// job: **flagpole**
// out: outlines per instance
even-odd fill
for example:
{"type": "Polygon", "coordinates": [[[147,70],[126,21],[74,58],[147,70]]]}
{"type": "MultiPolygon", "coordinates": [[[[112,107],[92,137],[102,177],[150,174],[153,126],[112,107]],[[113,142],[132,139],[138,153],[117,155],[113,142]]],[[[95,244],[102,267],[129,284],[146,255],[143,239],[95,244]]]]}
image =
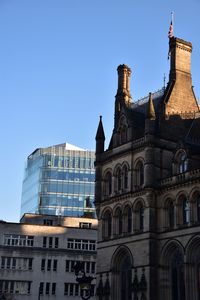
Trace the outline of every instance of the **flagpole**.
{"type": "Polygon", "coordinates": [[[174,12],[172,10],[171,15],[171,20],[173,28],[173,33],[174,31],[174,12]]]}

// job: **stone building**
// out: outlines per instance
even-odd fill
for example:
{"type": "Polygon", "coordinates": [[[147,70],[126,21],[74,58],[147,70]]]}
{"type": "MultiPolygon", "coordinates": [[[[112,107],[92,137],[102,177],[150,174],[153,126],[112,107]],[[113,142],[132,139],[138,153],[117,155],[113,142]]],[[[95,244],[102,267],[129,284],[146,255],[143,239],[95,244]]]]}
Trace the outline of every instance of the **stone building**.
{"type": "MultiPolygon", "coordinates": [[[[97,219],[85,218],[59,217],[50,215],[45,215],[25,214],[22,218],[20,223],[0,222],[0,299],[21,300],[49,300],[80,299],[80,287],[77,283],[74,271],[74,266],[78,261],[83,262],[84,270],[87,276],[95,277],[96,267],[96,253],[97,223],[97,219]]],[[[95,299],[95,279],[92,282],[92,295],[91,299],[95,299]]]]}
{"type": "Polygon", "coordinates": [[[192,44],[181,39],[173,37],[169,40],[170,52],[170,65],[169,80],[167,87],[155,93],[149,93],[149,96],[137,102],[131,101],[130,84],[131,69],[126,65],[119,65],[118,70],[118,86],[115,103],[114,126],[112,135],[108,149],[104,149],[105,136],[101,116],[96,136],[96,175],[95,202],[99,223],[97,272],[98,276],[97,289],[98,299],[103,300],[200,300],[200,130],[199,106],[192,87],[191,68],[191,60],[192,44]]]}

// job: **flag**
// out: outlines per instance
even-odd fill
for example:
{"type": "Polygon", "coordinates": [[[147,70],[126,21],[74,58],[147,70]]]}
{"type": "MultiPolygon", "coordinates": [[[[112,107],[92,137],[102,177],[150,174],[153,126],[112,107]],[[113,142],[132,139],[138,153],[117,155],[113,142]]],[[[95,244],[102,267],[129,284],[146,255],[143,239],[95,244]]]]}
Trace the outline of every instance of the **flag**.
{"type": "Polygon", "coordinates": [[[173,36],[173,25],[172,21],[171,21],[168,34],[168,37],[170,40],[173,36]]]}
{"type": "MultiPolygon", "coordinates": [[[[173,33],[173,25],[172,21],[171,21],[168,33],[168,36],[169,40],[174,36],[173,33]]],[[[169,59],[171,54],[170,47],[169,45],[168,57],[168,61],[169,59]]]]}

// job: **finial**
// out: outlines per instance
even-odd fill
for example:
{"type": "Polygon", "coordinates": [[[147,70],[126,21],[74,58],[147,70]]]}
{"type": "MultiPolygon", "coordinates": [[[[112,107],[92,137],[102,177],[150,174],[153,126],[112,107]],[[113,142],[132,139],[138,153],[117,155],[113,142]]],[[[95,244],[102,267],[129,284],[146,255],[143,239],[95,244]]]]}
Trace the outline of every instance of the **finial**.
{"type": "Polygon", "coordinates": [[[153,102],[152,98],[152,94],[150,91],[149,95],[149,99],[147,109],[147,117],[146,115],[147,119],[149,119],[154,120],[156,116],[155,115],[154,105],[153,102]]]}

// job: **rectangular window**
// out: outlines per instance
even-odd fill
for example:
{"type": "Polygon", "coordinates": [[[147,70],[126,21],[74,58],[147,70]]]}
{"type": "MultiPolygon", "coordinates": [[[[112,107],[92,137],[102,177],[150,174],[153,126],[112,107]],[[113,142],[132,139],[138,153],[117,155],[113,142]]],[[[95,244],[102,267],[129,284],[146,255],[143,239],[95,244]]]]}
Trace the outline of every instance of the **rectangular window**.
{"type": "Polygon", "coordinates": [[[86,262],[86,273],[90,273],[90,262],[86,262]]]}
{"type": "Polygon", "coordinates": [[[91,273],[95,273],[95,262],[92,262],[91,265],[91,273]]]}
{"type": "Polygon", "coordinates": [[[5,236],[4,234],[4,245],[11,246],[25,246],[32,247],[34,243],[34,236],[19,235],[11,234],[10,235],[6,234],[5,236]]]}
{"type": "Polygon", "coordinates": [[[89,250],[91,251],[95,251],[96,249],[96,242],[91,240],[89,246],[89,250]]]}
{"type": "Polygon", "coordinates": [[[13,294],[14,292],[14,281],[11,281],[10,284],[10,293],[13,294]]]}
{"type": "Polygon", "coordinates": [[[12,269],[16,269],[16,258],[12,258],[12,269]]]}
{"type": "Polygon", "coordinates": [[[58,248],[59,244],[59,238],[57,237],[55,237],[55,248],[58,248]]]}
{"type": "Polygon", "coordinates": [[[70,296],[73,296],[74,284],[72,283],[70,283],[70,296]]]}
{"type": "Polygon", "coordinates": [[[40,282],[39,293],[41,296],[44,292],[44,282],[40,282]]]}
{"type": "Polygon", "coordinates": [[[51,264],[52,260],[50,259],[48,259],[47,262],[47,271],[50,271],[51,269],[51,264]]]}
{"type": "Polygon", "coordinates": [[[32,236],[28,236],[27,241],[27,246],[33,246],[34,242],[34,237],[32,236]]]}
{"type": "Polygon", "coordinates": [[[79,296],[79,284],[75,284],[75,296],[79,296]]]}
{"type": "Polygon", "coordinates": [[[71,261],[71,272],[74,272],[74,267],[76,263],[76,261],[71,261]]]}
{"type": "Polygon", "coordinates": [[[43,237],[43,247],[46,248],[47,244],[47,237],[43,237]]]}
{"type": "Polygon", "coordinates": [[[58,260],[54,259],[53,264],[53,271],[57,271],[57,261],[58,260]]]}
{"type": "Polygon", "coordinates": [[[67,246],[68,249],[73,249],[74,247],[74,240],[70,239],[68,239],[67,246]]]}
{"type": "Polygon", "coordinates": [[[53,238],[51,237],[49,237],[49,248],[52,248],[53,244],[53,238]]]}
{"type": "Polygon", "coordinates": [[[28,282],[28,294],[30,294],[31,286],[31,282],[28,282]]]}
{"type": "Polygon", "coordinates": [[[94,296],[94,292],[95,286],[93,283],[91,286],[91,296],[93,297],[94,296]]]}
{"type": "Polygon", "coordinates": [[[69,295],[69,284],[67,283],[65,283],[64,288],[64,295],[69,295]]]}
{"type": "Polygon", "coordinates": [[[75,239],[75,249],[80,250],[81,250],[81,243],[82,241],[77,239],[76,241],[75,239]]]}
{"type": "Polygon", "coordinates": [[[7,257],[7,264],[6,268],[9,269],[10,269],[11,265],[11,258],[9,257],[7,257]]]}
{"type": "Polygon", "coordinates": [[[50,289],[50,283],[48,281],[46,284],[46,295],[49,295],[50,289]]]}
{"type": "Polygon", "coordinates": [[[86,229],[91,228],[92,223],[91,225],[91,223],[81,222],[79,224],[80,229],[81,228],[88,228],[86,229]]]}
{"type": "Polygon", "coordinates": [[[56,283],[52,283],[52,295],[55,295],[56,293],[56,283]]]}
{"type": "Polygon", "coordinates": [[[69,260],[66,260],[66,264],[65,269],[66,272],[69,272],[70,268],[69,270],[70,262],[69,260]]]}
{"type": "Polygon", "coordinates": [[[44,219],[43,222],[44,225],[51,226],[53,225],[53,220],[49,219],[44,219]]]}
{"type": "Polygon", "coordinates": [[[1,260],[1,268],[4,269],[5,267],[5,257],[2,257],[1,260]]]}
{"type": "Polygon", "coordinates": [[[33,259],[31,258],[29,258],[28,263],[28,269],[31,270],[32,270],[32,265],[33,259]]]}
{"type": "Polygon", "coordinates": [[[45,259],[42,259],[41,262],[41,270],[44,271],[45,269],[45,259]]]}

